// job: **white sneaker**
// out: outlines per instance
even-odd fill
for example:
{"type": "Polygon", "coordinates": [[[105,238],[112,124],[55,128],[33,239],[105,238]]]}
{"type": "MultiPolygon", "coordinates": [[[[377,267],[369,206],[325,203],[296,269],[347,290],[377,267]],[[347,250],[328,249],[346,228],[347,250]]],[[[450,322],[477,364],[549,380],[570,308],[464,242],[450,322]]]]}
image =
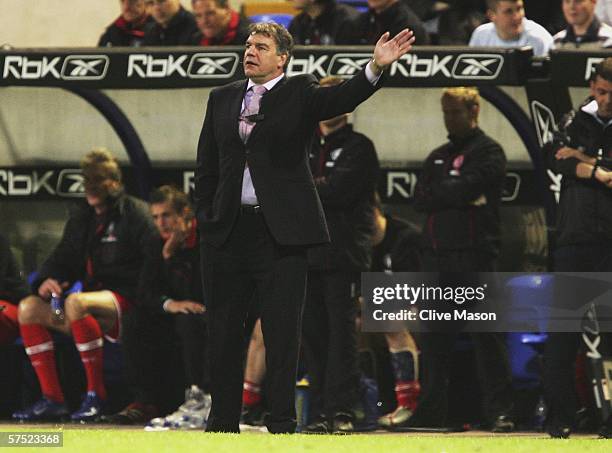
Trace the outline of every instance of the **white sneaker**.
{"type": "Polygon", "coordinates": [[[205,393],[195,385],[185,391],[185,402],[173,413],[165,417],[159,417],[151,420],[148,424],[146,429],[150,431],[177,429],[205,429],[211,406],[211,399],[210,395],[205,393]]]}

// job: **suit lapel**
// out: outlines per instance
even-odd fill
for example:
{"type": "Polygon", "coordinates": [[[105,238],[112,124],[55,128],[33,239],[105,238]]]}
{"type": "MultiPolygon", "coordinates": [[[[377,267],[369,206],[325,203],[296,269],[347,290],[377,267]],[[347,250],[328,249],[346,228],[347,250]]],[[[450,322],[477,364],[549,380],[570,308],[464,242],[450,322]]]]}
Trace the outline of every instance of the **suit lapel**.
{"type": "Polygon", "coordinates": [[[247,85],[246,79],[243,84],[239,85],[231,99],[229,103],[229,113],[232,120],[231,126],[232,134],[234,134],[241,143],[242,139],[240,138],[239,129],[240,116],[242,109],[242,105],[247,85]]]}

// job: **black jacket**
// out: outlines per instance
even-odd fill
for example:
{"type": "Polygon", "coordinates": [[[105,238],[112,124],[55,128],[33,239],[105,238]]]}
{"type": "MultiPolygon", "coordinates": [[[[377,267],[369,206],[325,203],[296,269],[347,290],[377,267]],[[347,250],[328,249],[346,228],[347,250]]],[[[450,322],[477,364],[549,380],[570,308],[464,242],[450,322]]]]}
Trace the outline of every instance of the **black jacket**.
{"type": "Polygon", "coordinates": [[[11,251],[8,240],[0,233],[0,300],[7,301],[16,304],[22,299],[28,295],[29,291],[20,273],[19,268],[11,251]]]}
{"type": "Polygon", "coordinates": [[[358,17],[354,28],[354,32],[349,44],[374,45],[383,34],[389,30],[391,38],[408,26],[413,32],[416,39],[415,45],[424,45],[429,44],[429,38],[422,22],[414,12],[400,0],[379,14],[377,14],[371,9],[363,13],[358,17]]]}
{"type": "Polygon", "coordinates": [[[203,241],[215,246],[221,246],[228,237],[240,209],[242,182],[245,166],[247,162],[262,213],[273,237],[281,245],[314,245],[330,242],[321,204],[310,171],[307,150],[307,146],[319,121],[350,112],[375,92],[382,83],[382,78],[374,87],[367,79],[364,70],[337,86],[320,87],[312,75],[302,75],[282,79],[262,97],[259,112],[260,121],[255,124],[245,145],[239,135],[239,116],[247,85],[247,80],[235,82],[212,90],[209,95],[205,118],[199,141],[195,178],[195,195],[197,203],[197,217],[203,241]]]}
{"type": "MultiPolygon", "coordinates": [[[[549,164],[552,170],[563,175],[557,218],[557,245],[612,243],[612,190],[595,180],[576,178],[577,159],[555,160],[554,155],[560,145],[548,149],[549,164]]],[[[589,99],[575,114],[569,124],[564,127],[569,138],[568,146],[575,148],[582,148],[587,155],[597,158],[600,148],[602,151],[600,165],[612,170],[612,125],[602,123],[595,115],[598,103],[589,99]]]]}
{"type": "Polygon", "coordinates": [[[178,250],[174,255],[169,258],[164,260],[165,294],[162,298],[164,302],[169,298],[177,301],[188,300],[203,303],[203,298],[202,283],[200,271],[200,262],[199,235],[197,231],[197,223],[194,219],[192,226],[192,230],[186,240],[184,247],[178,250]]]}
{"type": "Polygon", "coordinates": [[[194,45],[194,36],[198,31],[197,23],[193,14],[181,7],[175,16],[171,19],[166,28],[155,22],[148,25],[145,32],[144,45],[149,46],[169,46],[194,45]]]}
{"type": "Polygon", "coordinates": [[[499,207],[505,172],[506,158],[501,146],[478,128],[476,128],[466,137],[460,140],[449,136],[450,142],[434,150],[427,159],[415,190],[415,208],[428,214],[423,230],[424,247],[430,248],[435,251],[452,250],[478,250],[497,255],[499,247],[500,233],[499,207]],[[473,207],[472,202],[478,199],[483,194],[486,198],[486,205],[473,207]]]}
{"type": "Polygon", "coordinates": [[[39,286],[46,278],[53,278],[61,282],[83,281],[85,292],[105,289],[115,291],[137,304],[147,306],[151,304],[159,305],[160,296],[161,258],[161,245],[159,235],[150,215],[148,205],[144,202],[128,195],[122,194],[115,201],[103,219],[96,216],[94,209],[85,203],[81,204],[74,210],[65,226],[61,241],[41,267],[38,277],[32,286],[33,292],[37,292],[39,286]]]}
{"type": "Polygon", "coordinates": [[[421,269],[420,258],[420,236],[418,231],[412,224],[388,214],[385,216],[387,223],[385,234],[382,242],[373,248],[371,272],[416,272],[421,269]]]}
{"type": "Polygon", "coordinates": [[[98,46],[103,47],[115,47],[119,46],[134,47],[138,47],[142,45],[144,41],[145,30],[147,26],[151,26],[155,23],[151,16],[147,16],[144,21],[137,23],[128,22],[121,16],[105,29],[105,31],[99,39],[98,46]]]}
{"type": "Polygon", "coordinates": [[[371,245],[373,229],[373,200],[379,169],[378,159],[372,142],[364,135],[353,131],[352,125],[347,125],[326,137],[316,134],[310,149],[310,163],[318,193],[322,203],[332,244],[311,249],[308,257],[311,268],[320,270],[337,269],[363,271],[369,270],[371,258],[371,245]]]}
{"type": "Polygon", "coordinates": [[[354,23],[359,14],[355,9],[347,5],[330,2],[324,12],[319,16],[313,19],[307,13],[303,12],[295,16],[289,25],[288,29],[294,40],[295,44],[300,45],[327,45],[350,44],[351,38],[353,34],[354,23]]]}

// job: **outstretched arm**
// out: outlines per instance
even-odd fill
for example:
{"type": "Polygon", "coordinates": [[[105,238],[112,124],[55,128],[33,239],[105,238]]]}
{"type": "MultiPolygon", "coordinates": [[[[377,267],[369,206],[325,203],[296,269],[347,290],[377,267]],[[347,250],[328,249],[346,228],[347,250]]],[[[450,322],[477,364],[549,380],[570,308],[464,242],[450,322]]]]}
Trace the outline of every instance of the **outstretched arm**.
{"type": "Polygon", "coordinates": [[[379,75],[386,68],[405,54],[410,51],[415,40],[413,32],[407,28],[399,32],[394,38],[389,39],[391,33],[387,32],[382,35],[376,44],[371,67],[375,75],[379,75]]]}

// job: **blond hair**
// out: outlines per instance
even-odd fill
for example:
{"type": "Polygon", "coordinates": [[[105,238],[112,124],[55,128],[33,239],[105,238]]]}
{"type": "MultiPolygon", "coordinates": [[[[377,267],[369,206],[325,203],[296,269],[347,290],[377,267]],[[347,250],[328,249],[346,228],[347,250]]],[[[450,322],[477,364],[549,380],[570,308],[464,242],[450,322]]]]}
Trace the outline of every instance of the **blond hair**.
{"type": "Polygon", "coordinates": [[[480,97],[478,89],[475,87],[454,87],[450,88],[446,88],[443,92],[442,99],[451,98],[459,101],[463,103],[466,107],[470,108],[474,106],[480,106],[480,97]]]}

